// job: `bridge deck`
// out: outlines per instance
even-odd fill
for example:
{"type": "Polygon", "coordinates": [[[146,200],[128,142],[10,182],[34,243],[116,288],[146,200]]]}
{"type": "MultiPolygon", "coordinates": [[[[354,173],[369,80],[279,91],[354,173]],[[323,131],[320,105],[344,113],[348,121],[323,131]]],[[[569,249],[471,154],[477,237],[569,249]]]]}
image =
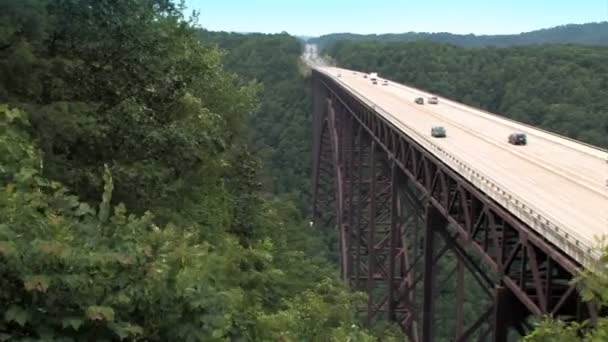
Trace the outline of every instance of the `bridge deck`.
{"type": "MultiPolygon", "coordinates": [[[[329,67],[317,67],[318,70],[330,76],[366,102],[375,106],[379,114],[419,142],[423,140],[431,143],[482,175],[502,190],[490,196],[500,203],[507,203],[506,208],[525,221],[533,214],[534,219],[527,223],[581,263],[586,263],[588,258],[597,258],[597,251],[589,251],[596,243],[595,238],[608,233],[608,189],[605,184],[608,177],[608,153],[603,150],[562,137],[439,97],[439,104],[432,105],[425,102],[431,94],[392,82],[386,87],[379,82],[375,85],[361,73],[348,70],[329,67]],[[514,132],[525,132],[528,137],[528,146],[515,146],[508,143],[508,135],[514,132]],[[447,139],[435,139],[430,136],[431,127],[437,125],[444,126],[447,131],[447,139]],[[424,97],[425,105],[419,105],[414,103],[415,97],[424,97]],[[495,198],[503,191],[509,195],[504,198],[495,198]]],[[[445,156],[431,151],[443,160],[445,156]]]]}

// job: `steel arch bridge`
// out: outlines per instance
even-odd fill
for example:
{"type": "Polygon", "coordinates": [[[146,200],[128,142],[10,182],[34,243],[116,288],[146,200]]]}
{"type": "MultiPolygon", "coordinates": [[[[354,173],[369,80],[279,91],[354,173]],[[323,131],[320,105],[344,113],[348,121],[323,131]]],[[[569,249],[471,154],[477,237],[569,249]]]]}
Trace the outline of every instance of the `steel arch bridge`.
{"type": "Polygon", "coordinates": [[[365,102],[326,74],[313,69],[313,210],[315,227],[337,230],[341,278],[354,289],[365,292],[368,296],[367,305],[360,309],[370,323],[376,320],[388,320],[398,324],[411,341],[433,341],[439,323],[450,328],[453,341],[508,341],[510,334],[525,335],[531,328],[528,316],[552,315],[580,320],[597,318],[597,310],[593,305],[583,302],[572,280],[580,269],[578,264],[429,151],[378,113],[374,105],[365,102]],[[438,301],[445,286],[451,286],[453,306],[438,313],[438,301]],[[474,283],[480,291],[472,297],[466,290],[465,283],[474,283]],[[470,304],[473,299],[478,305],[473,311],[470,304]]]}

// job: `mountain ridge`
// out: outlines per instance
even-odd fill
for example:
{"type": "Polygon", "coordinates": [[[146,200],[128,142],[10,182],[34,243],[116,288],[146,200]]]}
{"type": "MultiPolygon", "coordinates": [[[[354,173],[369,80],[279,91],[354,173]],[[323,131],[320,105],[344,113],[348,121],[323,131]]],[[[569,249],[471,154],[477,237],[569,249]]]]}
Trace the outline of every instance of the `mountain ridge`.
{"type": "Polygon", "coordinates": [[[341,40],[362,41],[368,41],[372,40],[405,42],[410,41],[432,41],[452,44],[467,47],[478,47],[495,46],[499,47],[542,44],[572,44],[595,45],[608,45],[608,21],[579,24],[568,24],[516,34],[486,35],[464,34],[454,34],[447,32],[409,32],[403,33],[369,34],[335,33],[309,39],[307,43],[316,44],[322,49],[330,46],[341,40]]]}

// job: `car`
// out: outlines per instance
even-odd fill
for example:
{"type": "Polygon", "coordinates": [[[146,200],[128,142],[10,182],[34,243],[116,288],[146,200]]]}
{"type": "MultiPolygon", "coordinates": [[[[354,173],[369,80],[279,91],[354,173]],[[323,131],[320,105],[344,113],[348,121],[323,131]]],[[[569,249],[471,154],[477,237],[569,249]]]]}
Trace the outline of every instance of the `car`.
{"type": "Polygon", "coordinates": [[[368,75],[366,74],[365,73],[363,77],[366,79],[368,78],[368,75]]]}
{"type": "Polygon", "coordinates": [[[446,131],[446,129],[442,126],[433,126],[431,130],[431,134],[433,137],[440,138],[444,138],[447,136],[446,131]]]}
{"type": "Polygon", "coordinates": [[[438,98],[435,96],[431,97],[429,97],[427,101],[430,104],[438,104],[438,98]]]}
{"type": "Polygon", "coordinates": [[[342,76],[341,73],[338,73],[337,76],[338,77],[340,78],[342,76]]]}
{"type": "Polygon", "coordinates": [[[384,80],[382,84],[382,85],[387,86],[388,85],[388,81],[386,80],[384,80]]]}
{"type": "Polygon", "coordinates": [[[423,105],[424,103],[424,99],[421,97],[419,97],[415,99],[415,103],[420,104],[418,105],[423,105]]]}
{"type": "Polygon", "coordinates": [[[525,133],[516,132],[509,135],[508,140],[509,143],[515,145],[526,145],[527,143],[527,138],[525,133]]]}
{"type": "Polygon", "coordinates": [[[373,80],[372,83],[375,85],[377,85],[377,80],[373,80]]]}

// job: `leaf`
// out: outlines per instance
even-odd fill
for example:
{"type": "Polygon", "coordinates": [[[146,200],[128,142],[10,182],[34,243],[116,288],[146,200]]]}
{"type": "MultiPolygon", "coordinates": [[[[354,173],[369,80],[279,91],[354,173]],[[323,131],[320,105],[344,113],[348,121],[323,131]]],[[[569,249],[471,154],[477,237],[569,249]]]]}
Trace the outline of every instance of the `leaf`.
{"type": "Polygon", "coordinates": [[[10,183],[6,185],[6,192],[10,194],[14,192],[16,187],[13,183],[10,183]]]}
{"type": "Polygon", "coordinates": [[[109,307],[101,306],[89,306],[86,311],[86,316],[89,320],[96,321],[100,321],[113,322],[115,314],[113,309],[109,307]]]}
{"type": "Polygon", "coordinates": [[[36,241],[35,244],[36,249],[42,253],[48,256],[52,256],[58,258],[64,258],[68,255],[69,251],[68,247],[60,242],[54,241],[36,241]]]}
{"type": "Polygon", "coordinates": [[[128,323],[110,323],[109,328],[119,336],[120,340],[123,340],[129,337],[133,337],[143,335],[144,332],[142,327],[128,323]]]}
{"type": "Polygon", "coordinates": [[[80,203],[74,214],[74,215],[78,217],[88,215],[95,215],[95,210],[92,208],[86,203],[80,203]]]}
{"type": "Polygon", "coordinates": [[[70,318],[66,318],[62,319],[62,327],[65,328],[70,327],[77,332],[84,322],[82,319],[74,317],[68,317],[70,318]]]}
{"type": "Polygon", "coordinates": [[[5,241],[0,241],[0,255],[4,256],[5,257],[10,256],[16,253],[16,250],[14,246],[11,242],[5,241]]]}
{"type": "Polygon", "coordinates": [[[5,312],[5,321],[10,322],[15,322],[19,324],[19,325],[23,327],[28,320],[29,318],[29,313],[25,310],[19,306],[13,305],[5,312]]]}
{"type": "Polygon", "coordinates": [[[36,276],[26,276],[23,281],[26,291],[30,292],[35,291],[43,293],[47,291],[50,284],[50,280],[47,276],[38,275],[36,276]]]}

